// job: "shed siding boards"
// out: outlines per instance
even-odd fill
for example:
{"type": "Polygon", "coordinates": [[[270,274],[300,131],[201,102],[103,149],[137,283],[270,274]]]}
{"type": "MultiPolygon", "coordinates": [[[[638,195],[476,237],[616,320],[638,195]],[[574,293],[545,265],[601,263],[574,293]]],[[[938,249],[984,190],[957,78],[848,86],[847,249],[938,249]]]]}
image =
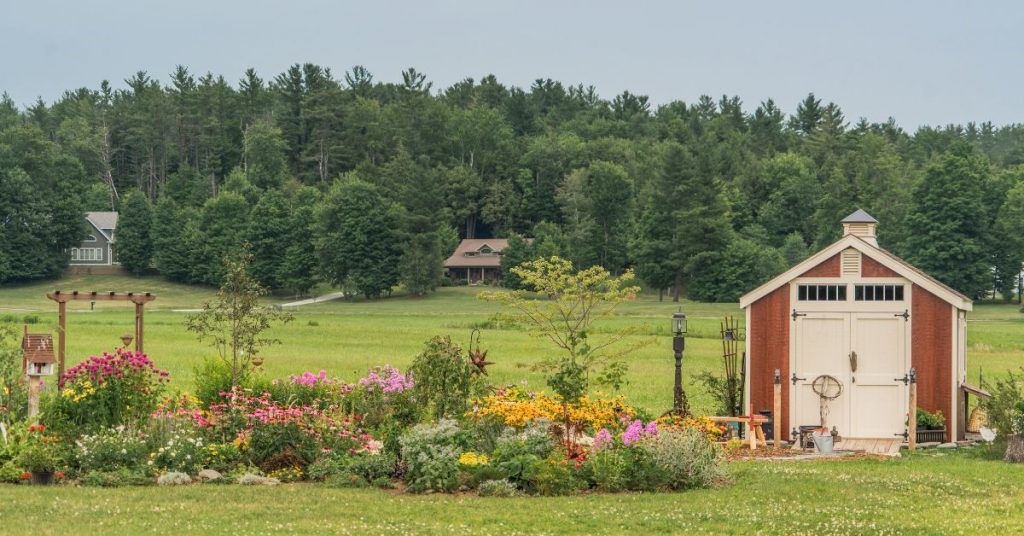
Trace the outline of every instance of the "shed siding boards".
{"type": "Polygon", "coordinates": [[[790,428],[789,409],[790,369],[789,332],[790,288],[786,285],[776,290],[751,305],[748,332],[750,371],[750,399],[755,411],[774,408],[774,370],[779,368],[782,379],[782,409],[781,428],[783,438],[788,437],[790,428]]]}
{"type": "Polygon", "coordinates": [[[914,285],[912,303],[912,350],[911,363],[916,369],[918,377],[918,407],[933,412],[940,409],[947,420],[947,441],[954,440],[951,436],[952,427],[957,417],[954,408],[950,386],[953,381],[951,365],[953,361],[953,308],[950,304],[921,288],[914,285]]]}
{"type": "Polygon", "coordinates": [[[840,255],[838,254],[829,258],[812,268],[803,273],[800,277],[840,277],[840,255]]]}

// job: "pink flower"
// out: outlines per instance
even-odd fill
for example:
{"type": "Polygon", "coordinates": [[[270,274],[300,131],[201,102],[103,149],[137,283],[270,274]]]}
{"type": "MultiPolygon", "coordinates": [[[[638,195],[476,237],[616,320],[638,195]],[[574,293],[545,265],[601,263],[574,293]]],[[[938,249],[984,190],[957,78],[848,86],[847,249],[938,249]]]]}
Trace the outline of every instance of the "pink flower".
{"type": "Polygon", "coordinates": [[[602,427],[597,433],[594,438],[593,446],[594,450],[599,450],[611,446],[613,439],[610,432],[606,429],[602,427]]]}

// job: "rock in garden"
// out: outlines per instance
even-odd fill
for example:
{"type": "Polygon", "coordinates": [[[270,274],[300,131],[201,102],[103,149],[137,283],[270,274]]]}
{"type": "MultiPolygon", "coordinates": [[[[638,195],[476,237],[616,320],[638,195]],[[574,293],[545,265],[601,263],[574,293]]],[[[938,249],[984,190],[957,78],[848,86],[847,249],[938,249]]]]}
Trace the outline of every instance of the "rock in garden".
{"type": "Polygon", "coordinates": [[[210,469],[206,469],[201,471],[197,475],[197,479],[201,482],[211,482],[219,480],[223,477],[218,471],[210,469]]]}
{"type": "Polygon", "coordinates": [[[938,445],[938,448],[943,449],[953,449],[958,448],[958,444],[954,442],[949,442],[947,443],[943,443],[938,445]]]}
{"type": "Polygon", "coordinates": [[[158,485],[165,486],[182,485],[189,484],[193,481],[187,474],[180,472],[173,471],[162,474],[158,477],[157,482],[158,485]]]}
{"type": "Polygon", "coordinates": [[[244,485],[261,485],[274,486],[280,484],[279,480],[275,478],[271,478],[251,473],[240,476],[237,484],[244,485]]]}

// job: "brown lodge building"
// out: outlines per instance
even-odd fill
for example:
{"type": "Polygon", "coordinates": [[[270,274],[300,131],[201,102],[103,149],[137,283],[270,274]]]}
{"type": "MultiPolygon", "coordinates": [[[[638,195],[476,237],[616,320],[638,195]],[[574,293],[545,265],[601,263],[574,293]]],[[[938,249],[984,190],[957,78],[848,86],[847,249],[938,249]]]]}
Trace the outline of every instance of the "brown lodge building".
{"type": "Polygon", "coordinates": [[[484,281],[491,283],[499,281],[501,277],[501,253],[508,245],[508,239],[493,238],[485,239],[463,239],[452,255],[445,261],[444,265],[448,274],[453,280],[470,284],[474,284],[484,281]]]}

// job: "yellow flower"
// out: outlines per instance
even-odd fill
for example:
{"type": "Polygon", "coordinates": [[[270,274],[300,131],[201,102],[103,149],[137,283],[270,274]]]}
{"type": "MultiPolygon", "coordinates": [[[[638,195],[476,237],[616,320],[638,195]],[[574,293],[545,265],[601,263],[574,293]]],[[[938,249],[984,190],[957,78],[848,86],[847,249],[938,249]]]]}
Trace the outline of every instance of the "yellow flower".
{"type": "Polygon", "coordinates": [[[478,453],[472,451],[468,451],[461,454],[458,460],[458,464],[469,466],[485,465],[489,462],[489,458],[486,454],[478,453]]]}

